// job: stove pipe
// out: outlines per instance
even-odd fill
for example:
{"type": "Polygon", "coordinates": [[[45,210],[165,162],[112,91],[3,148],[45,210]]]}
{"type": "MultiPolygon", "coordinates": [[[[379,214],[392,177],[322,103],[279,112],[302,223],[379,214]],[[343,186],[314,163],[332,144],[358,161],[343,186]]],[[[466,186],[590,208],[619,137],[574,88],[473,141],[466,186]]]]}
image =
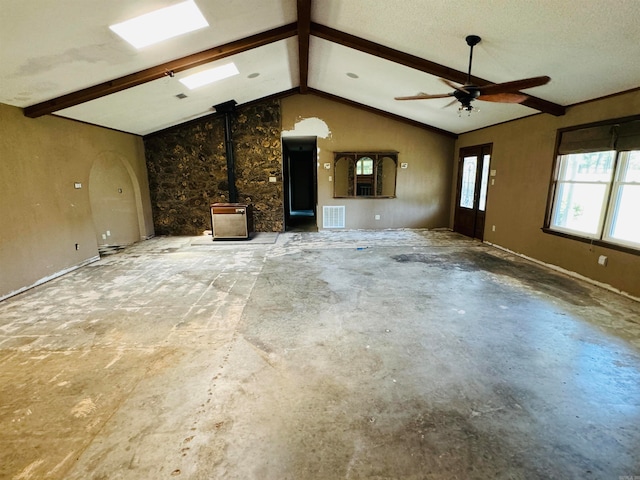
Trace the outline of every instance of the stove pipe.
{"type": "Polygon", "coordinates": [[[233,150],[232,129],[232,115],[235,111],[236,100],[230,100],[213,107],[217,113],[224,113],[224,127],[225,145],[227,165],[229,196],[229,203],[237,203],[238,199],[235,176],[235,162],[233,150]]]}

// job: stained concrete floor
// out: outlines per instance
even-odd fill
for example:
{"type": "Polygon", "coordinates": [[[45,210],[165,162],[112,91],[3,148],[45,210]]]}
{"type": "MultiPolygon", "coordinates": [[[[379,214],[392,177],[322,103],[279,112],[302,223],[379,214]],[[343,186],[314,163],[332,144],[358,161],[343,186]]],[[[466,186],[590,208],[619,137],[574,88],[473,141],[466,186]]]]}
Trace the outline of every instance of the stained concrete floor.
{"type": "Polygon", "coordinates": [[[282,233],[273,244],[230,243],[216,244],[186,237],[151,239],[0,303],[0,478],[7,479],[503,479],[601,479],[640,478],[640,304],[449,232],[404,231],[282,233]]]}

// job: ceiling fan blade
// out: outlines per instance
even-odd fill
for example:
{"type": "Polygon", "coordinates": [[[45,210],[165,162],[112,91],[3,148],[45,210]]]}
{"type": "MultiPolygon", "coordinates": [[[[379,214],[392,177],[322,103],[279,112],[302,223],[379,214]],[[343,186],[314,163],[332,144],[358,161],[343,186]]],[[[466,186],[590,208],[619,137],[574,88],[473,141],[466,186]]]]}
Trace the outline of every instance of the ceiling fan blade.
{"type": "Polygon", "coordinates": [[[458,101],[458,99],[455,99],[453,100],[441,108],[447,108],[457,103],[458,101]]]}
{"type": "Polygon", "coordinates": [[[468,90],[465,89],[464,86],[459,86],[448,80],[443,78],[440,78],[441,81],[450,87],[456,90],[458,90],[468,94],[469,93],[468,90]]]}
{"type": "Polygon", "coordinates": [[[502,93],[510,93],[525,89],[532,88],[538,86],[544,85],[551,80],[549,76],[541,76],[539,77],[535,77],[503,83],[487,85],[478,87],[480,95],[492,95],[502,93]]]}
{"type": "Polygon", "coordinates": [[[521,103],[525,101],[529,96],[519,93],[504,92],[506,93],[501,93],[485,95],[481,95],[476,99],[478,100],[501,103],[521,103]]]}
{"type": "Polygon", "coordinates": [[[441,94],[431,95],[424,93],[420,93],[420,94],[412,96],[398,97],[394,97],[396,101],[397,100],[415,100],[430,99],[445,98],[454,95],[450,93],[446,94],[441,94]]]}

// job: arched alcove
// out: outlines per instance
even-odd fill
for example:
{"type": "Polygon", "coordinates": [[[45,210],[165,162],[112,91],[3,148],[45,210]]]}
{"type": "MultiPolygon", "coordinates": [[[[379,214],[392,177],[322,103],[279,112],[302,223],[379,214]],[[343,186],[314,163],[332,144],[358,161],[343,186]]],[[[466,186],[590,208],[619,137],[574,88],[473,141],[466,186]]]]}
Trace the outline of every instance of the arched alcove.
{"type": "Polygon", "coordinates": [[[98,245],[127,245],[137,242],[144,234],[142,222],[142,208],[138,180],[126,159],[116,152],[103,152],[97,157],[92,166],[89,179],[89,191],[90,201],[98,245]]]}

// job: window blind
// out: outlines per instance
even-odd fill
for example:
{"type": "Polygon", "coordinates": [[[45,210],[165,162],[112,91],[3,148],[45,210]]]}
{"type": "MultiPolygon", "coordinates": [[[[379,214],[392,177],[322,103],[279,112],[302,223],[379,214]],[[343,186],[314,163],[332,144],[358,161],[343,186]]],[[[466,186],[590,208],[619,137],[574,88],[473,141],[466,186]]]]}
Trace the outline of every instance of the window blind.
{"type": "Polygon", "coordinates": [[[640,120],[632,120],[624,122],[614,122],[607,124],[592,126],[564,131],[561,135],[558,153],[562,155],[568,154],[593,152],[598,151],[619,150],[629,150],[640,149],[640,120]]]}

